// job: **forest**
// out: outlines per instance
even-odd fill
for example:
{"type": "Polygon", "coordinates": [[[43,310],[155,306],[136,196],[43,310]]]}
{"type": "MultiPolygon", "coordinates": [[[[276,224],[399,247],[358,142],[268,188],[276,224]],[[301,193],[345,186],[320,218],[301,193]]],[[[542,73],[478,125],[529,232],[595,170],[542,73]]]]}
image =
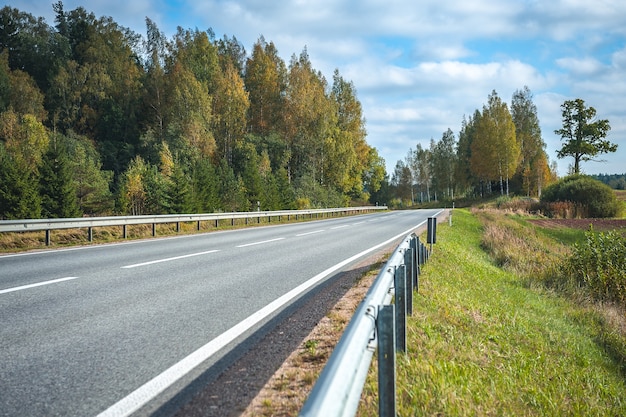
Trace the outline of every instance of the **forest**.
{"type": "Polygon", "coordinates": [[[610,186],[611,188],[619,190],[626,190],[626,173],[622,174],[602,174],[594,175],[591,177],[610,186]]]}
{"type": "Polygon", "coordinates": [[[146,35],[138,34],[106,17],[98,17],[81,7],[67,12],[60,1],[52,5],[55,15],[54,27],[28,13],[6,6],[0,9],[0,219],[71,217],[119,214],[126,215],[317,208],[379,203],[399,208],[432,201],[446,202],[463,197],[483,197],[495,193],[540,197],[542,188],[556,180],[556,167],[548,161],[531,92],[527,86],[514,93],[509,107],[493,90],[483,108],[463,118],[458,137],[450,128],[425,148],[419,142],[389,175],[377,149],[368,145],[365,121],[355,85],[335,70],[330,81],[311,65],[306,48],[285,63],[273,42],[260,37],[248,52],[235,36],[217,38],[211,29],[203,31],[179,28],[169,40],[153,21],[146,17],[146,35]]]}
{"type": "Polygon", "coordinates": [[[458,140],[451,129],[447,129],[439,140],[431,138],[429,148],[418,143],[414,149],[410,149],[405,159],[397,162],[388,185],[385,181],[380,190],[373,193],[375,198],[381,198],[381,193],[388,193],[383,199],[395,207],[403,207],[432,201],[451,202],[460,198],[482,198],[495,194],[506,196],[514,195],[530,197],[540,197],[543,188],[557,180],[556,162],[550,162],[545,150],[546,145],[542,137],[536,107],[532,99],[532,91],[526,86],[513,92],[510,107],[500,98],[495,90],[488,96],[488,100],[481,110],[476,109],[472,115],[463,118],[458,140]]]}
{"type": "Polygon", "coordinates": [[[0,219],[68,217],[119,214],[152,214],[283,209],[340,206],[367,202],[385,179],[384,161],[366,141],[365,122],[355,86],[335,70],[330,81],[312,67],[306,48],[287,63],[282,60],[274,43],[260,37],[249,54],[235,36],[217,38],[211,29],[204,31],[179,29],[169,40],[148,17],[145,37],[117,24],[111,17],[98,17],[81,7],[66,12],[61,1],[54,4],[54,26],[30,14],[5,5],[0,11],[0,219]]]}

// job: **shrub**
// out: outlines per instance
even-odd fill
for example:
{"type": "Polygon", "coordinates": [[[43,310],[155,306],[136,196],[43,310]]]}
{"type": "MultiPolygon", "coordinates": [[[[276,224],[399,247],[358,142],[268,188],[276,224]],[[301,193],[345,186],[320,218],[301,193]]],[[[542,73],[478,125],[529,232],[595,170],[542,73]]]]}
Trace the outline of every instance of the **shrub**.
{"type": "Polygon", "coordinates": [[[587,176],[581,175],[573,175],[564,178],[548,187],[543,192],[541,200],[549,215],[551,213],[549,203],[562,202],[572,203],[572,207],[578,208],[573,212],[581,212],[578,206],[582,206],[582,212],[588,216],[594,218],[598,218],[615,217],[620,213],[621,207],[613,190],[608,186],[587,176]]]}

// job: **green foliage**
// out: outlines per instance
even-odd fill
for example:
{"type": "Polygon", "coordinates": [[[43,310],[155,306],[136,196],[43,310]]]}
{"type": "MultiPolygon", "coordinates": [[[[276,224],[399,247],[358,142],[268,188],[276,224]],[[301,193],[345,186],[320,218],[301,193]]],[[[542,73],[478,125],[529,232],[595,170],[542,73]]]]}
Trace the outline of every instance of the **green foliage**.
{"type": "Polygon", "coordinates": [[[314,179],[312,175],[304,175],[299,178],[295,185],[295,189],[296,199],[298,199],[302,202],[306,201],[306,203],[301,203],[298,208],[300,209],[315,208],[340,207],[346,206],[348,202],[346,196],[333,189],[321,185],[314,179]]]}
{"type": "Polygon", "coordinates": [[[614,174],[610,175],[608,174],[604,174],[592,175],[591,177],[600,181],[608,185],[612,188],[618,190],[626,190],[626,173],[621,174],[614,174]]]}
{"type": "Polygon", "coordinates": [[[172,174],[168,192],[170,199],[170,204],[168,213],[183,214],[192,212],[192,202],[190,186],[190,181],[188,177],[182,169],[180,165],[176,165],[172,174]]]}
{"type": "Polygon", "coordinates": [[[585,235],[586,239],[584,243],[574,245],[574,252],[563,267],[563,273],[570,277],[578,286],[583,287],[596,298],[602,301],[611,301],[619,303],[622,307],[626,308],[626,237],[614,231],[596,233],[591,228],[585,235]]]}
{"type": "Polygon", "coordinates": [[[42,216],[45,218],[72,218],[79,217],[81,214],[78,203],[76,187],[72,177],[71,165],[66,155],[55,142],[52,142],[43,158],[43,162],[40,168],[40,191],[42,199],[42,216]]]}
{"type": "Polygon", "coordinates": [[[219,182],[214,165],[207,159],[201,159],[195,162],[192,178],[192,197],[193,211],[197,213],[208,213],[217,211],[220,206],[219,186],[219,182]]]}
{"type": "Polygon", "coordinates": [[[48,26],[44,20],[5,5],[0,11],[0,140],[8,162],[1,170],[11,183],[3,184],[3,217],[41,216],[39,200],[43,199],[45,216],[62,216],[82,212],[89,215],[119,213],[139,214],[221,210],[234,211],[256,209],[258,203],[265,209],[296,208],[296,199],[314,206],[347,205],[351,199],[360,200],[379,188],[384,174],[384,163],[365,141],[365,123],[354,85],[335,71],[332,86],[313,68],[305,50],[286,67],[273,43],[260,38],[249,57],[235,37],[216,40],[213,32],[181,29],[169,41],[150,18],[146,19],[146,40],[107,17],[99,18],[82,7],[66,11],[60,1],[54,4],[55,27],[48,26]],[[43,157],[48,148],[50,132],[54,132],[57,154],[43,157]],[[31,183],[43,185],[40,190],[29,188],[31,183]],[[165,147],[168,164],[162,164],[165,147]]]}
{"type": "Polygon", "coordinates": [[[32,171],[25,170],[19,162],[5,151],[4,146],[0,142],[0,219],[16,219],[41,218],[41,198],[39,194],[38,183],[37,178],[32,171]]]}
{"type": "Polygon", "coordinates": [[[573,175],[564,178],[548,187],[544,191],[541,199],[542,203],[565,202],[576,204],[583,206],[588,217],[599,218],[615,217],[620,214],[621,207],[612,189],[608,186],[587,176],[581,175],[573,175]]]}
{"type": "Polygon", "coordinates": [[[611,127],[608,120],[604,119],[594,121],[596,114],[596,110],[592,107],[587,107],[582,99],[567,100],[561,105],[563,121],[563,128],[555,130],[555,134],[560,135],[561,139],[565,141],[562,147],[556,154],[560,159],[569,156],[574,158],[573,174],[580,174],[580,162],[592,160],[599,154],[617,151],[617,145],[609,141],[604,139],[611,127]]]}
{"type": "Polygon", "coordinates": [[[69,136],[57,135],[56,140],[60,150],[65,153],[70,167],[78,201],[80,211],[88,215],[110,215],[114,208],[114,198],[110,188],[113,182],[113,172],[103,170],[99,155],[93,143],[86,138],[78,136],[70,132],[69,136]]]}

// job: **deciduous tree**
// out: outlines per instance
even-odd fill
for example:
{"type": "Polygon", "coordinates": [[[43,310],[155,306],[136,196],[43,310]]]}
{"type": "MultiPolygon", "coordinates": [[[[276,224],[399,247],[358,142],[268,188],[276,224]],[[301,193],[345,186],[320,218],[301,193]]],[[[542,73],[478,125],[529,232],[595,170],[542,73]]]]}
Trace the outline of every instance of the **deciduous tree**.
{"type": "Polygon", "coordinates": [[[470,165],[473,173],[478,177],[488,181],[499,181],[501,194],[505,194],[504,185],[506,180],[506,195],[509,195],[509,179],[518,167],[520,154],[520,147],[515,135],[515,127],[507,105],[498,96],[494,90],[490,95],[487,106],[483,106],[483,110],[480,118],[476,125],[476,133],[471,145],[471,152],[470,165]]]}
{"type": "Polygon", "coordinates": [[[591,107],[587,107],[582,99],[577,99],[573,100],[567,100],[561,105],[563,121],[563,128],[555,130],[555,134],[559,135],[564,142],[562,148],[557,151],[557,158],[564,158],[570,156],[574,158],[574,164],[573,168],[574,174],[580,174],[580,163],[586,161],[592,161],[597,155],[616,151],[618,146],[605,139],[605,138],[610,129],[609,121],[605,119],[595,120],[596,114],[595,108],[591,107]]]}

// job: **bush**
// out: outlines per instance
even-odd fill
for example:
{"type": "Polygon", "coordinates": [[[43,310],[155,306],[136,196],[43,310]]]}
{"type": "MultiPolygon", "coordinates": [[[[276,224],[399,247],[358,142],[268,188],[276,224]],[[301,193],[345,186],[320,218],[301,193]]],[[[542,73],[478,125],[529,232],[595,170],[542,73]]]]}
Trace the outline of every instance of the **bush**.
{"type": "Polygon", "coordinates": [[[598,218],[616,217],[621,212],[621,207],[613,190],[608,186],[588,176],[580,175],[573,175],[564,178],[548,187],[543,192],[541,200],[548,214],[561,215],[563,213],[553,213],[550,209],[550,203],[562,202],[571,203],[571,207],[580,207],[580,209],[574,211],[574,213],[584,213],[587,217],[598,218]]]}

